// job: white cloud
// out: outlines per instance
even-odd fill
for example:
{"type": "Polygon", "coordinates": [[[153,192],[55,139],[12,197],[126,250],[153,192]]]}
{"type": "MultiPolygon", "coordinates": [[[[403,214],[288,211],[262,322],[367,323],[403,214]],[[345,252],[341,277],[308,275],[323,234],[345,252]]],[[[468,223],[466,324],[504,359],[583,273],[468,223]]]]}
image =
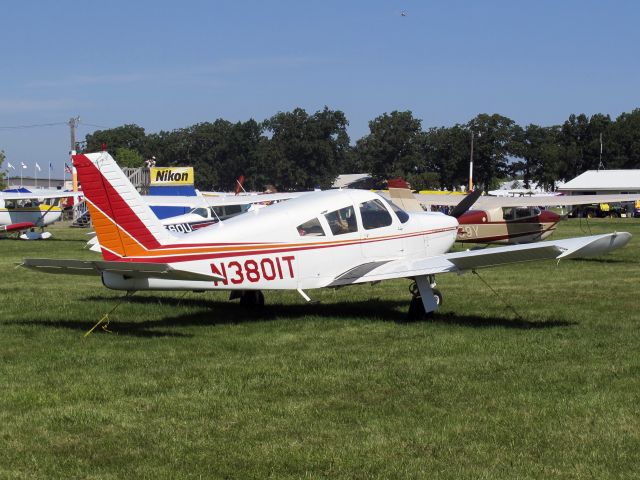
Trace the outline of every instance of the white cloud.
{"type": "Polygon", "coordinates": [[[81,102],[70,99],[32,99],[0,98],[0,109],[5,113],[9,112],[12,113],[42,111],[50,111],[72,109],[82,106],[81,102]]]}
{"type": "Polygon", "coordinates": [[[272,68],[285,69],[296,68],[315,63],[326,63],[325,59],[295,56],[291,57],[282,56],[282,57],[246,58],[228,59],[185,68],[174,67],[169,70],[150,70],[135,72],[127,72],[84,75],[73,75],[63,78],[33,81],[26,84],[28,88],[45,88],[78,87],[105,85],[130,85],[150,83],[156,84],[160,83],[174,85],[201,85],[211,87],[220,87],[227,83],[222,77],[227,74],[256,71],[272,68]],[[211,75],[220,75],[212,79],[211,75]]]}

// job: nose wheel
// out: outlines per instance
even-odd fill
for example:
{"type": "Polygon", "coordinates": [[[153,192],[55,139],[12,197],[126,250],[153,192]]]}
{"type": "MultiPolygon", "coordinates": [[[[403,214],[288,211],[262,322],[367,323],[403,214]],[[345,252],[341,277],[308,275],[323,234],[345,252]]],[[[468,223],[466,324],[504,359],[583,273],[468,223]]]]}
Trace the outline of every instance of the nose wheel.
{"type": "MultiPolygon", "coordinates": [[[[407,316],[407,321],[413,321],[424,320],[432,317],[435,309],[428,312],[425,309],[424,303],[420,293],[420,290],[415,280],[410,286],[409,289],[412,296],[407,316]]],[[[439,308],[443,303],[443,298],[442,294],[435,286],[435,280],[433,276],[429,276],[428,278],[430,289],[436,308],[439,308]]]]}

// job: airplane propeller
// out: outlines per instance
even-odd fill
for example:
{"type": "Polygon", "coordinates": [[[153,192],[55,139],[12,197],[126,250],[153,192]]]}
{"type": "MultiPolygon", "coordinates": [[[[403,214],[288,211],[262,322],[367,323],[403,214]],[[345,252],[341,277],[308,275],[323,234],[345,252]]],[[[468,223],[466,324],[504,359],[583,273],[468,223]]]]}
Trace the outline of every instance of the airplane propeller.
{"type": "Polygon", "coordinates": [[[452,210],[449,215],[458,218],[468,211],[478,199],[481,196],[482,192],[480,189],[476,189],[465,196],[452,210]]]}

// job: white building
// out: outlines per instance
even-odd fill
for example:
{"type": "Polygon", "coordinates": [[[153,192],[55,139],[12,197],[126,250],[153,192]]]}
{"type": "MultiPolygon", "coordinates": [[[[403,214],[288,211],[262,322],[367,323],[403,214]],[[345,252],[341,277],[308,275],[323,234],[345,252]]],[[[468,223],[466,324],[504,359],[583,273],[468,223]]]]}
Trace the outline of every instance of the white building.
{"type": "Polygon", "coordinates": [[[558,188],[559,191],[571,195],[598,194],[613,194],[640,193],[640,170],[589,170],[558,188]]]}
{"type": "Polygon", "coordinates": [[[367,186],[371,181],[371,175],[366,173],[361,173],[357,174],[342,174],[337,177],[332,185],[332,188],[371,188],[367,186]]]}

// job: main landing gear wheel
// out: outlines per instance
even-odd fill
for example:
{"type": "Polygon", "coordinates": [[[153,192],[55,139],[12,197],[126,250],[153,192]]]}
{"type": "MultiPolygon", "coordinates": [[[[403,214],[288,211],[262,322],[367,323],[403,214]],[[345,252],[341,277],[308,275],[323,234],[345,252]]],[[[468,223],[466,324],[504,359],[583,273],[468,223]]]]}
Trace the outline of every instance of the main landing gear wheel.
{"type": "MultiPolygon", "coordinates": [[[[432,318],[434,312],[426,312],[416,283],[414,282],[410,287],[410,291],[412,294],[412,299],[410,303],[407,318],[408,321],[418,321],[432,318]]],[[[438,289],[432,288],[434,299],[439,308],[443,303],[443,297],[441,292],[438,289]]]]}
{"type": "Polygon", "coordinates": [[[245,290],[240,295],[240,305],[244,307],[254,308],[255,307],[260,307],[264,306],[264,297],[263,293],[259,290],[245,290]]]}

